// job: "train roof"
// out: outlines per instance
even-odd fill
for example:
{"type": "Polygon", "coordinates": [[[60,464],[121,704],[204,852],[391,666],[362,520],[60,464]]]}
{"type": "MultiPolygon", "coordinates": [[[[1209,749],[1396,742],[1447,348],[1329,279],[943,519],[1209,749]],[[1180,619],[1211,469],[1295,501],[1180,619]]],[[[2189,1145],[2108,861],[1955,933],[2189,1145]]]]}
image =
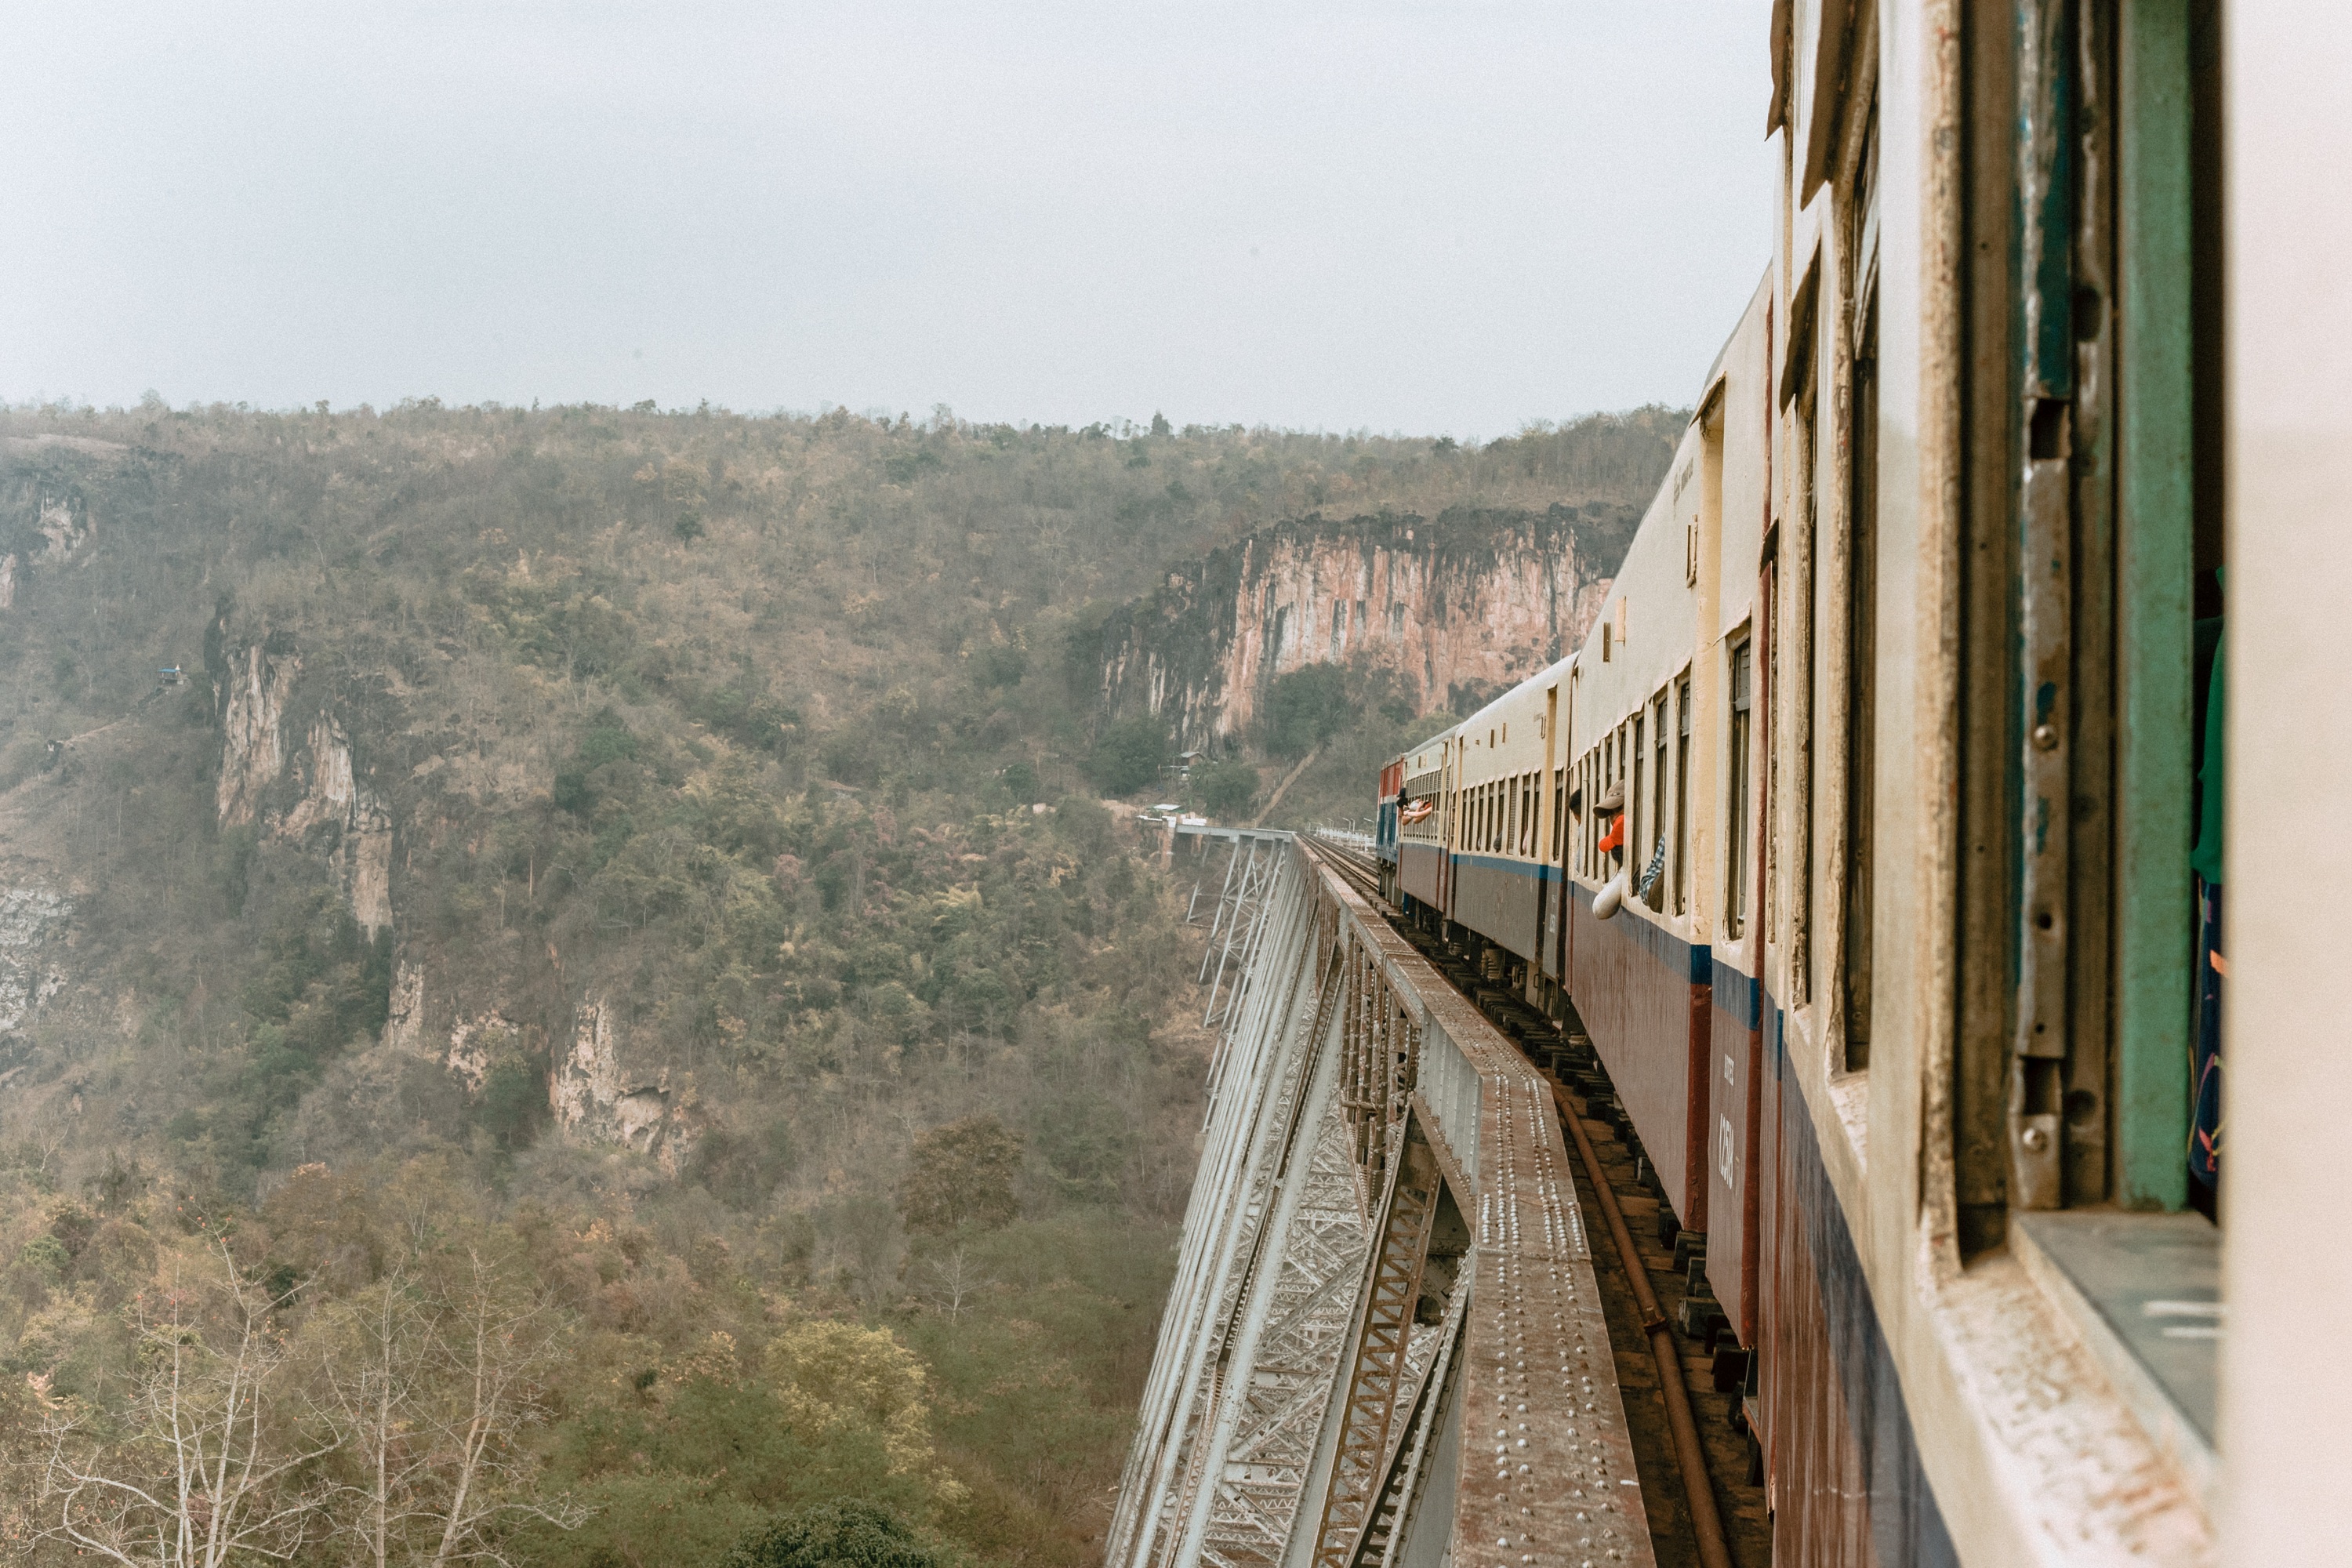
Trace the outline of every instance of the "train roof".
{"type": "Polygon", "coordinates": [[[1579,654],[1572,652],[1566,657],[1540,668],[1490,701],[1448,732],[1448,736],[1497,722],[1507,709],[1531,693],[1568,679],[1578,660],[1579,654]]]}
{"type": "Polygon", "coordinates": [[[1400,759],[1411,776],[1415,773],[1435,765],[1438,758],[1442,756],[1444,747],[1461,731],[1463,724],[1456,723],[1428,737],[1409,750],[1400,754],[1400,759]],[[1431,760],[1416,768],[1416,761],[1426,756],[1431,760]]]}

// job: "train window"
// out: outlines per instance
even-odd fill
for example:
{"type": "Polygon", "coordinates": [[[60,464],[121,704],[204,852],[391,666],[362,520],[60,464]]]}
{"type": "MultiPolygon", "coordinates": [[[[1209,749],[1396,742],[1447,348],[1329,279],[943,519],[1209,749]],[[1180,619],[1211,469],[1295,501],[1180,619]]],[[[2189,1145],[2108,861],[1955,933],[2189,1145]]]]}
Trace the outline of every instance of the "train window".
{"type": "Polygon", "coordinates": [[[1597,803],[1605,789],[1602,753],[1597,749],[1587,761],[1589,773],[1585,816],[1585,851],[1588,875],[1597,878],[1600,868],[1598,845],[1603,832],[1597,803]]]}
{"type": "Polygon", "coordinates": [[[1550,864],[1563,864],[1563,838],[1567,770],[1553,769],[1552,795],[1552,824],[1549,858],[1550,864]]]}
{"type": "Polygon", "coordinates": [[[1781,750],[1774,721],[1788,706],[1788,690],[1782,676],[1782,651],[1786,641],[1785,600],[1781,586],[1781,552],[1775,548],[1764,564],[1766,665],[1762,672],[1768,701],[1762,722],[1762,743],[1755,746],[1763,774],[1763,793],[1755,835],[1764,865],[1761,917],[1766,944],[1780,941],[1783,929],[1784,895],[1780,886],[1783,834],[1775,827],[1783,800],[1780,765],[1781,750]]]}
{"type": "MultiPolygon", "coordinates": [[[[1651,816],[1643,866],[1645,872],[1652,859],[1663,850],[1666,837],[1666,783],[1668,768],[1667,716],[1668,694],[1663,689],[1654,700],[1652,713],[1652,732],[1654,738],[1652,760],[1651,795],[1651,816]]],[[[1653,910],[1663,910],[1665,907],[1666,885],[1662,868],[1660,877],[1652,883],[1646,900],[1653,910]]]]}
{"type": "Polygon", "coordinates": [[[1576,819],[1576,869],[1587,877],[1592,874],[1592,804],[1597,798],[1592,793],[1592,752],[1587,752],[1576,762],[1576,781],[1585,798],[1585,812],[1576,819]]]}
{"type": "Polygon", "coordinates": [[[1673,879],[1675,914],[1682,915],[1686,908],[1688,826],[1689,821],[1687,784],[1692,722],[1690,680],[1686,678],[1679,682],[1675,695],[1678,730],[1675,772],[1675,816],[1673,879]]]}
{"type": "Polygon", "coordinates": [[[1592,857],[1585,847],[1593,840],[1587,825],[1592,818],[1592,754],[1589,753],[1576,759],[1576,791],[1585,802],[1585,809],[1576,816],[1576,874],[1585,878],[1592,874],[1592,857]]]}
{"type": "Polygon", "coordinates": [[[1644,720],[1638,716],[1630,721],[1628,748],[1630,775],[1625,802],[1627,819],[1625,854],[1631,878],[1638,878],[1644,858],[1641,847],[1647,840],[1646,825],[1643,820],[1644,741],[1644,720]]]}
{"type": "Polygon", "coordinates": [[[1748,849],[1750,805],[1749,771],[1751,647],[1744,637],[1730,652],[1730,720],[1727,755],[1728,787],[1726,878],[1726,933],[1733,941],[1743,936],[1748,912],[1748,878],[1744,873],[1748,849]]]}
{"type": "Polygon", "coordinates": [[[1877,468],[1876,304],[1874,294],[1867,310],[1854,366],[1847,613],[1848,698],[1845,769],[1845,868],[1843,923],[1843,1004],[1845,1066],[1849,1071],[1867,1068],[1871,1037],[1875,730],[1876,726],[1875,595],[1876,472],[1877,468]]]}

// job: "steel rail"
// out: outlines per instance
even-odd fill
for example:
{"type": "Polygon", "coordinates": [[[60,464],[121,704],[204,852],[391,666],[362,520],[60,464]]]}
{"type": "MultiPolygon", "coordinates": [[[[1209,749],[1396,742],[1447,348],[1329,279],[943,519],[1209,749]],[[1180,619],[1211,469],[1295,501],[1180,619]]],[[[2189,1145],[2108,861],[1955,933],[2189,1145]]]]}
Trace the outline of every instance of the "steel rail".
{"type": "Polygon", "coordinates": [[[1567,1090],[1548,1076],[1544,1077],[1581,1158],[1643,1320],[1642,1327],[1658,1369],[1703,1568],[1734,1568],[1670,1324],[1661,1310],[1609,1180],[1567,1090]]]}

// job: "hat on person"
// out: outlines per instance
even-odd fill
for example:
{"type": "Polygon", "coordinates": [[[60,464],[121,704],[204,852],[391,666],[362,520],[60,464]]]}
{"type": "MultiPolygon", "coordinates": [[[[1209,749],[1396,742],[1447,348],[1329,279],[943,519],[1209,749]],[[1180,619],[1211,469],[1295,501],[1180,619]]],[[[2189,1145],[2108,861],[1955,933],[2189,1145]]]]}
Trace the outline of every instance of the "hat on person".
{"type": "Polygon", "coordinates": [[[1624,791],[1622,783],[1612,784],[1601,796],[1597,805],[1597,810],[1603,814],[1612,814],[1622,812],[1624,805],[1624,791]]]}

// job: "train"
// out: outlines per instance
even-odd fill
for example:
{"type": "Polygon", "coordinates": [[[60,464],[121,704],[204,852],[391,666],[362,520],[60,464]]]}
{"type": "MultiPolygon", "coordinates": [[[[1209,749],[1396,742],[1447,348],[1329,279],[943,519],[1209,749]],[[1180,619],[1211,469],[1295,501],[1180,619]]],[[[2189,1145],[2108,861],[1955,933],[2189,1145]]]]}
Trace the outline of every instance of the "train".
{"type": "Polygon", "coordinates": [[[2326,631],[2352,584],[2346,315],[2298,342],[2295,299],[2352,223],[2352,203],[2270,176],[2303,136],[2342,144],[2298,58],[2352,58],[2342,16],[2285,5],[1811,4],[1775,7],[1773,133],[1780,154],[1774,258],[1690,399],[1693,414],[1600,609],[1566,655],[1387,762],[1379,779],[1379,886],[1395,918],[1467,957],[1480,979],[1588,1036],[1656,1186],[1662,1228],[1685,1232],[1742,1358],[1743,1409],[1774,1510],[1779,1562],[2352,1561],[2352,1531],[2328,1485],[2352,1451],[2293,1349],[2346,1322],[2352,1273],[2332,1246],[2319,1284],[2262,1247],[2341,1201],[2314,1148],[2352,1101],[2345,1035],[2325,921],[2352,861],[2352,684],[2326,631]]]}

